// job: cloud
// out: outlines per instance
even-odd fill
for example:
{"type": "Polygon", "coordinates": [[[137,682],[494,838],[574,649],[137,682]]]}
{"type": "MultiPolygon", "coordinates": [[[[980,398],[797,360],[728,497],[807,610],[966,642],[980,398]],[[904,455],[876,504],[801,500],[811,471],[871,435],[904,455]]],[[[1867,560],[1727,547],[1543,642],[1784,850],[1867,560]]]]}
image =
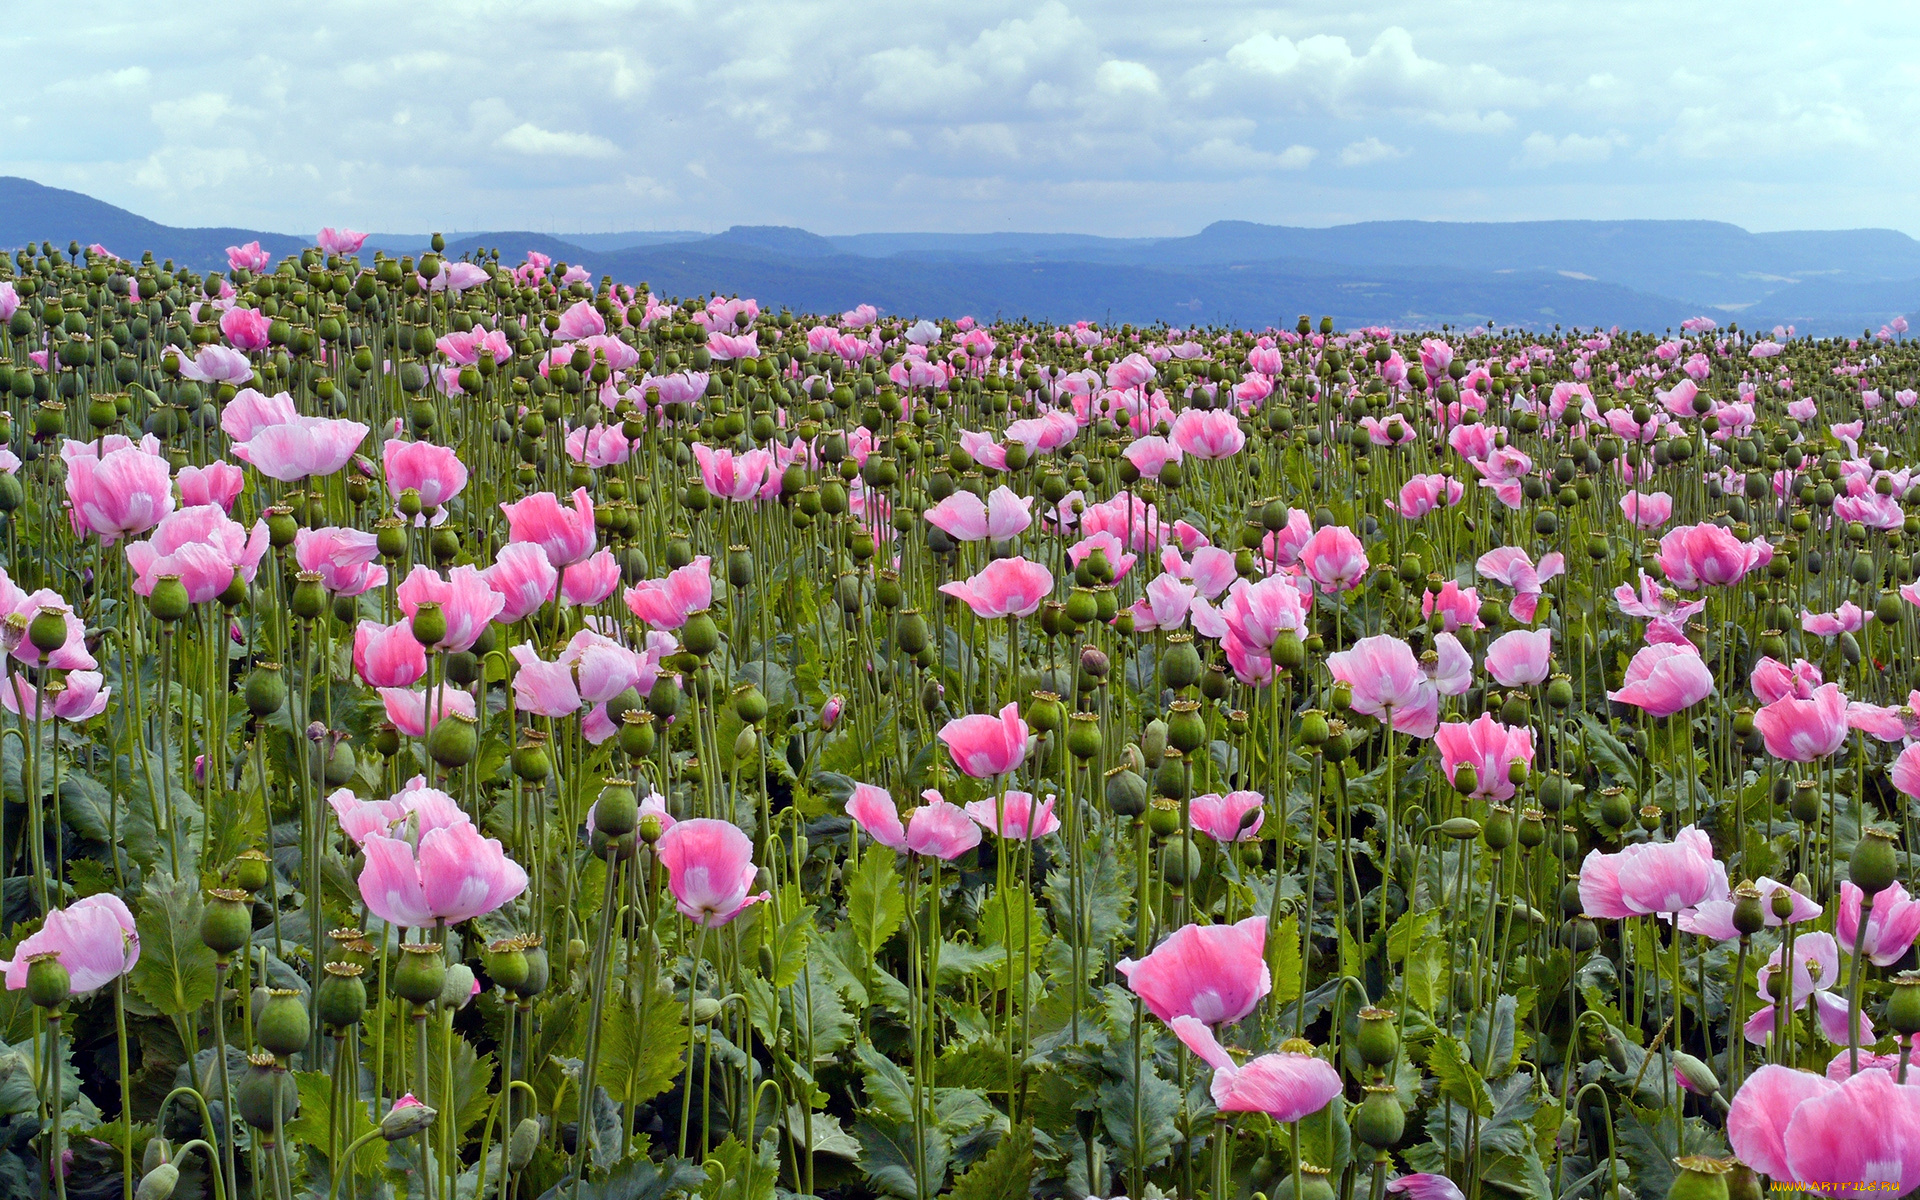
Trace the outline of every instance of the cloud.
{"type": "Polygon", "coordinates": [[[1408,151],[1386,143],[1375,136],[1370,136],[1363,140],[1350,143],[1341,149],[1338,160],[1342,166],[1354,167],[1406,157],[1408,151]]]}
{"type": "Polygon", "coordinates": [[[1587,136],[1569,133],[1558,139],[1549,134],[1536,131],[1523,141],[1520,153],[1513,161],[1513,166],[1534,169],[1544,169],[1560,164],[1580,164],[1601,162],[1610,158],[1616,143],[1624,143],[1624,138],[1618,135],[1587,136]]]}
{"type": "Polygon", "coordinates": [[[16,42],[86,45],[85,56],[45,56],[9,86],[0,171],[79,189],[169,223],[300,230],[341,222],[363,228],[631,228],[637,210],[663,227],[708,228],[778,219],[829,233],[874,229],[1054,229],[1121,234],[1183,233],[1225,216],[1310,225],[1388,217],[1485,220],[1620,213],[1719,218],[1762,229],[1909,223],[1919,233],[1920,26],[1862,7],[1807,6],[1717,27],[1711,56],[1693,39],[1646,40],[1643,30],[1671,17],[1671,0],[1616,0],[1605,23],[1570,5],[1531,5],[1521,18],[1489,17],[1478,0],[1381,0],[1331,7],[1004,0],[996,5],[899,5],[880,0],[733,0],[717,7],[684,0],[484,0],[486,38],[447,36],[449,4],[361,6],[352,18],[276,24],[237,20],[238,0],[143,6],[25,6],[8,27],[16,42]]]}
{"type": "Polygon", "coordinates": [[[1185,160],[1197,166],[1221,171],[1254,174],[1277,170],[1296,171],[1308,167],[1318,155],[1318,149],[1297,143],[1276,154],[1258,150],[1226,137],[1216,137],[1207,140],[1184,155],[1185,160]]]}
{"type": "Polygon", "coordinates": [[[609,158],[618,154],[617,147],[607,139],[591,134],[547,130],[529,122],[519,124],[500,136],[495,143],[500,148],[527,155],[555,157],[594,158],[609,158]]]}

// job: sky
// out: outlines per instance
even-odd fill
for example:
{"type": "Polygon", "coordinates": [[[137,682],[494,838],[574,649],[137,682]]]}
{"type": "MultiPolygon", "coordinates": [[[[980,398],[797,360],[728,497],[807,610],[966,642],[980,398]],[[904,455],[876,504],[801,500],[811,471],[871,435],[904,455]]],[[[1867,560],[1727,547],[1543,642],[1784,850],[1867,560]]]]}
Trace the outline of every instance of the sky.
{"type": "Polygon", "coordinates": [[[295,4],[64,2],[18,7],[0,27],[10,77],[0,115],[0,172],[85,192],[170,225],[228,225],[304,234],[324,224],[387,232],[526,229],[554,233],[793,224],[818,232],[1043,230],[1121,236],[1179,236],[1220,218],[1315,226],[1371,219],[1706,218],[1760,230],[1884,226],[1920,235],[1920,5],[1852,2],[1702,4],[1679,0],[1262,4],[1227,1],[611,0],[295,4]]]}

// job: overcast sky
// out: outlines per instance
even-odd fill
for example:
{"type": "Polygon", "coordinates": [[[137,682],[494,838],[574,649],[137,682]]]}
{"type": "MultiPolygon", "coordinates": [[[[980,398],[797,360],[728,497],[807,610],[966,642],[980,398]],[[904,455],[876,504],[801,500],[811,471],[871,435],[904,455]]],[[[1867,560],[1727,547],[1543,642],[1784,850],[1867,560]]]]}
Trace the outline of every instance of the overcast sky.
{"type": "Polygon", "coordinates": [[[15,5],[0,30],[10,72],[0,110],[0,171],[84,191],[172,225],[236,225],[303,234],[325,223],[386,232],[525,228],[558,233],[790,223],[820,232],[1049,230],[1119,235],[1182,235],[1220,218],[1318,226],[1360,219],[1714,218],[1759,230],[1883,226],[1920,234],[1920,4],[1695,4],[1679,0],[1262,4],[1212,0],[973,0],[967,3],[885,0],[525,0],[300,5],[202,0],[122,3],[15,5]]]}

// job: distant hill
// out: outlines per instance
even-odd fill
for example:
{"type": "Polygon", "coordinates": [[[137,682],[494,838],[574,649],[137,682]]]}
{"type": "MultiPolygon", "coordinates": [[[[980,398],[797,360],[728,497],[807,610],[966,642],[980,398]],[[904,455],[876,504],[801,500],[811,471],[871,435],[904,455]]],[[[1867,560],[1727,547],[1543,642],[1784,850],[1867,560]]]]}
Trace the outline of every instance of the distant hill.
{"type": "Polygon", "coordinates": [[[78,192],[44,186],[24,178],[0,176],[0,247],[14,250],[30,242],[50,241],[63,250],[74,240],[84,246],[97,243],[120,256],[137,259],[143,251],[152,251],[157,260],[171,259],[199,270],[226,266],[225,247],[258,239],[264,248],[277,256],[296,252],[309,243],[305,238],[233,228],[178,228],[160,224],[78,192]]]}
{"type": "MultiPolygon", "coordinates": [[[[824,236],[788,226],[735,226],[719,233],[644,231],[556,236],[527,231],[448,232],[450,255],[495,249],[509,263],[533,250],[626,283],[645,281],[664,294],[736,293],[755,296],[765,306],[822,312],[870,302],[888,313],[1246,325],[1291,324],[1298,313],[1331,314],[1345,327],[1376,324],[1407,328],[1479,324],[1669,327],[1698,312],[1751,325],[1793,324],[1803,333],[1856,333],[1920,308],[1920,242],[1894,230],[1752,232],[1720,221],[1624,221],[1448,222],[1382,221],[1315,229],[1220,220],[1185,238],[1121,238],[1049,233],[878,233],[824,236]]],[[[236,229],[183,229],[166,226],[73,191],[0,176],[0,248],[38,241],[98,243],[129,257],[146,250],[199,270],[225,267],[225,247],[254,239],[277,255],[307,246],[307,237],[236,229]]],[[[429,234],[372,234],[366,246],[396,254],[424,251],[429,234]]]]}

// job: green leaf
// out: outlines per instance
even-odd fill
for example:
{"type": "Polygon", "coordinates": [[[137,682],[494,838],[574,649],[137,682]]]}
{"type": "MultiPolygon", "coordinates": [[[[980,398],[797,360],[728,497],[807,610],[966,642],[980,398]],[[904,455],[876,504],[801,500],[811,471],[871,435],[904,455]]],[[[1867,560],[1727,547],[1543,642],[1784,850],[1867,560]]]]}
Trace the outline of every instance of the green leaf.
{"type": "Polygon", "coordinates": [[[1143,1055],[1139,1078],[1134,1077],[1130,1047],[1125,1052],[1111,1047],[1105,1052],[1103,1064],[1112,1078],[1098,1090],[1098,1103],[1106,1133],[1119,1152],[1116,1160],[1129,1170],[1150,1168],[1166,1157],[1174,1143],[1175,1119],[1180,1107],[1179,1088],[1154,1072],[1151,1056],[1143,1055]],[[1136,1142],[1135,1135],[1136,1102],[1139,1108],[1141,1138],[1136,1142]]]}
{"type": "Polygon", "coordinates": [[[1387,939],[1387,951],[1390,962],[1402,962],[1419,942],[1438,916],[1437,910],[1430,908],[1411,908],[1396,919],[1390,928],[1387,939]]]}
{"type": "Polygon", "coordinates": [[[656,987],[644,1005],[634,1004],[627,988],[620,988],[604,1015],[598,1052],[597,1081],[626,1112],[665,1091],[674,1082],[688,1039],[683,1010],[669,989],[656,987]]]}
{"type": "Polygon", "coordinates": [[[1014,1128],[1000,1138],[994,1149],[956,1180],[950,1195],[953,1200],[1027,1200],[1034,1170],[1032,1128],[1023,1125],[1014,1128]]]}
{"type": "MultiPolygon", "coordinates": [[[[667,1196],[680,1195],[701,1187],[707,1178],[704,1168],[685,1159],[672,1156],[660,1164],[636,1156],[618,1165],[603,1178],[583,1180],[577,1192],[578,1200],[665,1200],[667,1196]]],[[[573,1200],[576,1195],[570,1176],[541,1195],[540,1200],[573,1200]]]]}
{"type": "Polygon", "coordinates": [[[707,1161],[719,1169],[706,1169],[706,1179],[698,1194],[705,1200],[773,1200],[779,1164],[776,1138],[770,1134],[763,1138],[750,1159],[748,1148],[731,1135],[710,1152],[707,1161]]]}
{"type": "Polygon", "coordinates": [[[89,776],[76,772],[62,778],[60,785],[60,815],[82,839],[103,844],[110,842],[112,799],[107,789],[89,776]]]}
{"type": "Polygon", "coordinates": [[[894,854],[878,846],[870,846],[848,880],[847,922],[854,932],[858,944],[870,961],[898,928],[905,914],[905,897],[894,862],[894,854]]]}
{"type": "Polygon", "coordinates": [[[913,1118],[913,1084],[900,1066],[878,1051],[870,1042],[863,1040],[855,1050],[864,1078],[868,1107],[894,1121],[910,1124],[913,1118]]]}
{"type": "Polygon", "coordinates": [[[1447,942],[1440,935],[1428,935],[1418,942],[1405,959],[1404,987],[1407,998],[1422,1011],[1429,1014],[1435,1013],[1450,984],[1450,978],[1447,969],[1447,942]]]}
{"type": "Polygon", "coordinates": [[[852,1133],[861,1146],[860,1163],[869,1180],[880,1191],[903,1198],[939,1195],[951,1150],[947,1136],[931,1124],[924,1129],[924,1151],[925,1171],[916,1187],[917,1161],[913,1126],[909,1123],[898,1123],[868,1115],[855,1122],[852,1133]]]}
{"type": "Polygon", "coordinates": [[[140,958],[129,975],[133,989],[159,1012],[172,1016],[181,1016],[195,1011],[215,997],[215,954],[200,938],[202,899],[197,879],[176,879],[163,871],[155,873],[146,884],[136,925],[140,940],[140,958]]]}
{"type": "Polygon", "coordinates": [[[1465,1049],[1456,1037],[1442,1033],[1432,1043],[1428,1065],[1438,1082],[1440,1093],[1483,1118],[1492,1117],[1494,1110],[1493,1098],[1483,1077],[1471,1064],[1465,1049]]]}
{"type": "Polygon", "coordinates": [[[795,1036],[794,1050],[804,1061],[810,1053],[813,1066],[832,1059],[853,1039],[855,1023],[833,983],[826,963],[816,960],[808,962],[805,977],[782,995],[795,1036]]]}
{"type": "MultiPolygon", "coordinates": [[[[324,1152],[332,1143],[333,1080],[329,1074],[315,1070],[292,1073],[301,1098],[299,1114],[286,1124],[286,1132],[293,1141],[324,1152]]],[[[356,1138],[371,1131],[375,1123],[367,1116],[365,1104],[354,1103],[346,1106],[350,1111],[347,1124],[339,1131],[339,1146],[342,1151],[356,1138]]],[[[370,1178],[377,1173],[386,1156],[386,1143],[376,1140],[361,1147],[354,1159],[354,1175],[370,1178]]]]}
{"type": "Polygon", "coordinates": [[[807,958],[807,950],[814,928],[815,905],[806,905],[798,908],[794,916],[770,931],[768,938],[775,964],[772,982],[775,987],[785,988],[796,981],[807,958]]]}
{"type": "Polygon", "coordinates": [[[1272,1001],[1277,1004],[1290,1003],[1299,999],[1302,993],[1304,973],[1301,955],[1301,942],[1297,917],[1287,915],[1269,935],[1267,942],[1267,957],[1273,983],[1272,1001]]]}

